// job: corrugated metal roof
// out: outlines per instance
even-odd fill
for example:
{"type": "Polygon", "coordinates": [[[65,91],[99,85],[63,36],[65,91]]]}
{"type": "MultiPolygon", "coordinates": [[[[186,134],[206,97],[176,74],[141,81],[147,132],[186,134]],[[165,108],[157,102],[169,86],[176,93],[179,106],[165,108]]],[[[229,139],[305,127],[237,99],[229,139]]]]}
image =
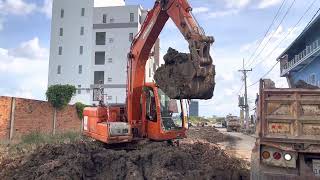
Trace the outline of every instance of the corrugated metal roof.
{"type": "Polygon", "coordinates": [[[287,51],[293,47],[299,41],[305,36],[306,36],[306,32],[317,23],[320,23],[320,14],[308,25],[307,25],[300,35],[291,43],[289,47],[287,47],[285,51],[282,53],[281,54],[277,59],[277,61],[286,54],[287,54],[287,51]]]}

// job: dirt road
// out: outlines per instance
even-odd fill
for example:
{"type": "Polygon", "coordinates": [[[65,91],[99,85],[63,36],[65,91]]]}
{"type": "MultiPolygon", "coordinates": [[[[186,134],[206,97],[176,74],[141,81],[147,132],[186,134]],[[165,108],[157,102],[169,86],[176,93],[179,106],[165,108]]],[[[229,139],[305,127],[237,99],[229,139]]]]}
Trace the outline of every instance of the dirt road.
{"type": "Polygon", "coordinates": [[[230,154],[234,154],[236,157],[240,158],[249,162],[251,158],[251,150],[253,149],[255,142],[255,138],[251,136],[236,132],[227,132],[225,128],[219,128],[218,130],[222,133],[237,138],[229,138],[228,141],[221,142],[217,143],[221,146],[222,149],[226,150],[226,152],[230,154]]]}

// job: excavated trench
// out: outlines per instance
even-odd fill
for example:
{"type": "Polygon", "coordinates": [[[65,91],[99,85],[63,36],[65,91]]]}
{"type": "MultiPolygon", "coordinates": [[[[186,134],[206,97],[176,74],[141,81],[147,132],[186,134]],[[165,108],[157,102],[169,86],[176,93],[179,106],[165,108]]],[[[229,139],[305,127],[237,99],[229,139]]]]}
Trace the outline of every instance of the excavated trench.
{"type": "Polygon", "coordinates": [[[216,144],[196,141],[204,135],[200,135],[195,139],[187,139],[183,141],[179,147],[170,145],[165,142],[155,142],[143,144],[132,150],[121,150],[107,149],[99,143],[93,142],[80,142],[76,143],[52,145],[48,144],[40,148],[33,153],[15,158],[8,158],[0,162],[0,179],[97,179],[126,179],[130,180],[145,179],[201,179],[234,180],[249,179],[249,173],[246,163],[241,160],[231,157],[222,150],[216,144]]]}

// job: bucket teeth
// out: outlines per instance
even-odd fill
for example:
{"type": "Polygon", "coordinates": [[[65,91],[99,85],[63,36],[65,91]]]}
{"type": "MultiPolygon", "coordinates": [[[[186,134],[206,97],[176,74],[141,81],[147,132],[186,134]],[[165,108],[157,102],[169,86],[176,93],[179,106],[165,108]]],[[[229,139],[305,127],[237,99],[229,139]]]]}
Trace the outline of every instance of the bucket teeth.
{"type": "MultiPolygon", "coordinates": [[[[191,54],[187,53],[181,53],[171,48],[169,48],[168,53],[164,57],[165,64],[160,67],[156,72],[154,78],[159,88],[163,90],[170,98],[175,99],[212,99],[215,85],[215,67],[212,63],[210,64],[200,64],[191,54]]],[[[212,61],[211,57],[208,58],[212,61]]]]}

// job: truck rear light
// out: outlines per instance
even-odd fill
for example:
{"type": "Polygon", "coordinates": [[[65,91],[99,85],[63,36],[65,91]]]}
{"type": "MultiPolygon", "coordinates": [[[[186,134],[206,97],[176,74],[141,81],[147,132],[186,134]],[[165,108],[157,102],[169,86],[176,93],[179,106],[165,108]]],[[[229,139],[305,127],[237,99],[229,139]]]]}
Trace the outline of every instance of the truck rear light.
{"type": "Polygon", "coordinates": [[[270,152],[266,151],[265,150],[262,154],[263,159],[269,159],[270,157],[270,152]]]}
{"type": "Polygon", "coordinates": [[[287,152],[284,156],[284,158],[286,161],[290,161],[292,158],[293,157],[289,154],[287,152]]]}
{"type": "Polygon", "coordinates": [[[280,160],[282,156],[281,153],[278,152],[274,152],[273,154],[273,158],[277,160],[280,160]]]}

